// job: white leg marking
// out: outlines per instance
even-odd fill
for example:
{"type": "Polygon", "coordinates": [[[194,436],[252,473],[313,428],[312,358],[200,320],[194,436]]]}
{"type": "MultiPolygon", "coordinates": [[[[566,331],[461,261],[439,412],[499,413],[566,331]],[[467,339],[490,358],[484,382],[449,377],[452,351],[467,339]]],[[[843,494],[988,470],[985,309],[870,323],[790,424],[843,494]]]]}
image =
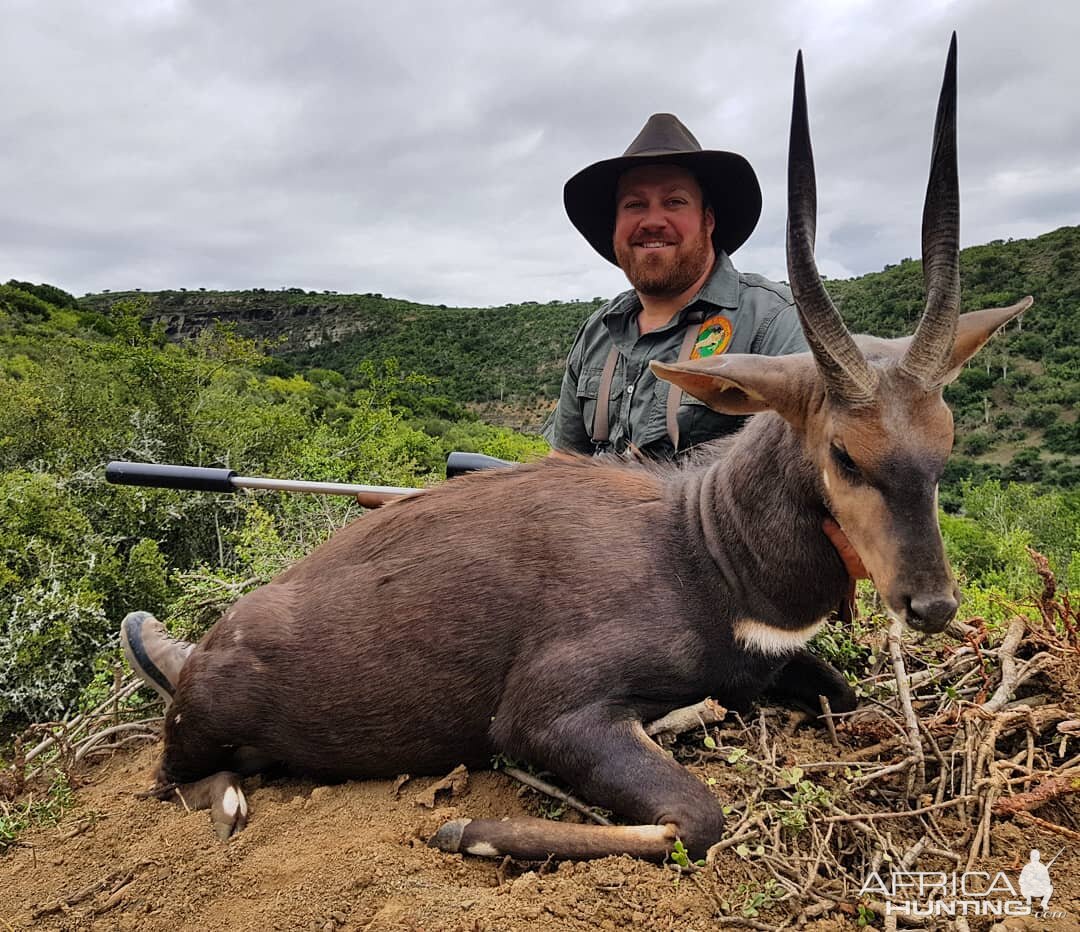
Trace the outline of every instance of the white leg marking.
{"type": "Polygon", "coordinates": [[[466,848],[466,852],[473,855],[484,857],[496,857],[501,853],[488,842],[477,842],[466,848]]]}
{"type": "Polygon", "coordinates": [[[224,793],[222,801],[222,807],[227,817],[234,818],[240,806],[240,800],[237,791],[234,787],[229,786],[224,793]]]}

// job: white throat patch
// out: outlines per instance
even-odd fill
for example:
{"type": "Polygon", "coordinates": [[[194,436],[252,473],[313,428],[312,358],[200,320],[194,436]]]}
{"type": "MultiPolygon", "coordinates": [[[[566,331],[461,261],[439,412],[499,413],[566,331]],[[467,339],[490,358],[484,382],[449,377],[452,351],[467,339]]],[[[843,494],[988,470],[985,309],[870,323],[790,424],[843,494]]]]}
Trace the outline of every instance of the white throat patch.
{"type": "Polygon", "coordinates": [[[765,655],[774,656],[792,653],[805,645],[825,624],[825,617],[805,628],[794,630],[781,629],[752,618],[744,618],[735,622],[734,628],[735,640],[744,647],[754,649],[765,655]]]}

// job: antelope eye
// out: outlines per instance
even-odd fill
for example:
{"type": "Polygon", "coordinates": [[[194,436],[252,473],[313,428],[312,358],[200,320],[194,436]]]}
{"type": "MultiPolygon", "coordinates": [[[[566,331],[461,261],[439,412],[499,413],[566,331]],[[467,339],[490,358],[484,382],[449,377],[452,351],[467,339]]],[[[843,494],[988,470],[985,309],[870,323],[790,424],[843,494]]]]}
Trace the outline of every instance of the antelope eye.
{"type": "Polygon", "coordinates": [[[851,481],[860,481],[862,477],[861,471],[846,451],[835,444],[831,446],[831,453],[833,461],[841,475],[845,478],[851,481]]]}

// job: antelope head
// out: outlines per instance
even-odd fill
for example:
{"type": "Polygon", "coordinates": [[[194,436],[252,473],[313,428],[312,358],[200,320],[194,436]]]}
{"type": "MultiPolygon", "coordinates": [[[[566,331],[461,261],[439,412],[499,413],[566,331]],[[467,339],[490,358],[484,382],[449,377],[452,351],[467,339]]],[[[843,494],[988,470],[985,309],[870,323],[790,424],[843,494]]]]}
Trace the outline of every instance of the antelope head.
{"type": "Polygon", "coordinates": [[[956,156],[956,34],[951,41],[937,112],[929,182],[924,207],[922,237],[926,306],[913,337],[891,340],[851,336],[823,284],[815,262],[816,190],[801,53],[797,58],[789,154],[787,252],[789,278],[810,353],[781,357],[730,355],[671,365],[652,363],[655,372],[722,412],[744,414],[773,409],[795,427],[825,504],[860,555],[891,615],[922,631],[941,631],[956,613],[960,596],[945,554],[937,517],[938,484],[954,440],[952,414],[942,398],[942,388],[957,377],[965,362],[1004,324],[1031,306],[1030,296],[1010,307],[959,314],[959,202],[956,156]]]}

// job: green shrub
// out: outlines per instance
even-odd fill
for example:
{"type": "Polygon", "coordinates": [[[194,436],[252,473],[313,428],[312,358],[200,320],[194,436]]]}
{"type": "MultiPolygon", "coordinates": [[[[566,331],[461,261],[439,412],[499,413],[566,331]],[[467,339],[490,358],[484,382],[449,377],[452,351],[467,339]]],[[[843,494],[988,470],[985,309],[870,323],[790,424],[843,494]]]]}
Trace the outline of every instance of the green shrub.
{"type": "Polygon", "coordinates": [[[101,597],[58,582],[48,584],[35,584],[4,601],[0,621],[0,722],[39,721],[60,718],[92,675],[93,657],[115,641],[115,636],[102,608],[101,597]]]}
{"type": "Polygon", "coordinates": [[[977,431],[967,435],[962,442],[964,452],[972,456],[978,456],[986,452],[991,447],[991,435],[984,431],[977,431]]]}

